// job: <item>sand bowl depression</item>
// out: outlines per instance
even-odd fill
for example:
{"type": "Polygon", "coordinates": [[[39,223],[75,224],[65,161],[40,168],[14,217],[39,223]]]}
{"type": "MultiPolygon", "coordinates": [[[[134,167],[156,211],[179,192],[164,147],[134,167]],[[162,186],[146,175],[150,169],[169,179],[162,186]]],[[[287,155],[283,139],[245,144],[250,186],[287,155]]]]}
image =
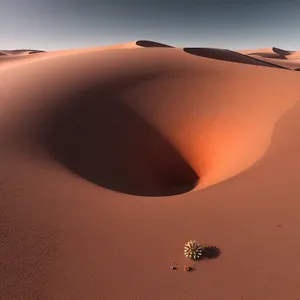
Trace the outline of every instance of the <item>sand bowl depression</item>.
{"type": "Polygon", "coordinates": [[[23,133],[45,147],[53,158],[72,172],[98,185],[124,193],[147,196],[158,196],[173,195],[207,187],[227,179],[247,169],[264,154],[268,147],[274,126],[281,115],[297,101],[296,94],[290,95],[286,101],[282,100],[298,82],[300,74],[274,68],[272,79],[268,75],[271,68],[234,63],[214,60],[213,66],[209,60],[187,53],[179,49],[165,48],[161,49],[141,48],[133,50],[125,49],[116,51],[86,52],[59,57],[51,57],[23,66],[17,75],[12,68],[6,71],[6,79],[13,75],[23,80],[14,79],[6,88],[10,89],[9,97],[18,98],[18,92],[23,100],[11,108],[11,114],[23,114],[27,109],[27,117],[14,126],[22,128],[23,133]],[[43,97],[38,96],[34,91],[38,85],[41,90],[43,97]],[[289,84],[279,86],[283,75],[289,84]],[[273,98],[277,100],[272,103],[272,112],[269,108],[273,98]],[[249,91],[251,84],[257,88],[249,91]],[[234,84],[239,77],[239,85],[234,84]]]}

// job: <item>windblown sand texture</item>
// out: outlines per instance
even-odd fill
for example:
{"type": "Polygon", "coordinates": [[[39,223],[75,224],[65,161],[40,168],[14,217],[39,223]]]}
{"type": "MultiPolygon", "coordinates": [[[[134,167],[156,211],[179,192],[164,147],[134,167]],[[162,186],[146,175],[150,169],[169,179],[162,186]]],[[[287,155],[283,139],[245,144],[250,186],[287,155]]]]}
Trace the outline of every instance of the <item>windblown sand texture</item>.
{"type": "Polygon", "coordinates": [[[34,50],[0,50],[0,161],[0,299],[7,300],[128,300],[168,299],[173,300],[257,300],[300,300],[299,274],[300,230],[300,158],[300,103],[300,52],[275,48],[244,51],[203,48],[178,48],[150,41],[139,41],[121,45],[49,52],[34,50]],[[200,243],[217,245],[223,252],[218,259],[196,262],[192,272],[183,272],[183,266],[190,263],[183,253],[184,242],[195,239],[200,243]],[[174,260],[179,269],[170,269],[174,260]]]}

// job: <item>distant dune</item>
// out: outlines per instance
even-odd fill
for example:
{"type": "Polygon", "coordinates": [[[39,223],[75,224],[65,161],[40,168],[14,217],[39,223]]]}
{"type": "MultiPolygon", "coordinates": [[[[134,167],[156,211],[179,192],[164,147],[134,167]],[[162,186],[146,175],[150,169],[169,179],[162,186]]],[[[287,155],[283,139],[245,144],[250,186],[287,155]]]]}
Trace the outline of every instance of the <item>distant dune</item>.
{"type": "Polygon", "coordinates": [[[0,53],[5,54],[3,55],[15,56],[31,54],[44,52],[46,51],[38,50],[31,50],[25,49],[19,50],[19,49],[17,50],[0,50],[0,53]]]}
{"type": "Polygon", "coordinates": [[[171,48],[175,48],[172,46],[168,46],[170,45],[163,44],[156,42],[144,40],[140,40],[136,42],[137,45],[143,47],[154,47],[171,48]]]}
{"type": "Polygon", "coordinates": [[[239,53],[247,55],[253,58],[285,68],[292,70],[294,70],[298,67],[300,66],[300,58],[299,51],[290,51],[281,49],[274,47],[271,49],[261,49],[251,52],[253,51],[238,51],[239,53]]]}
{"type": "Polygon", "coordinates": [[[244,55],[240,53],[233,51],[225,49],[202,48],[201,48],[184,48],[184,51],[191,54],[204,57],[233,62],[248,64],[252,65],[265,66],[271,67],[282,68],[286,69],[286,68],[278,65],[262,61],[254,58],[250,56],[244,55]]]}
{"type": "Polygon", "coordinates": [[[245,299],[288,300],[300,296],[298,254],[300,249],[299,222],[300,132],[300,72],[299,51],[288,51],[276,48],[237,51],[208,48],[179,48],[152,41],[140,40],[111,46],[52,51],[26,50],[0,50],[0,144],[0,279],[0,299],[49,300],[57,299],[88,300],[111,299],[174,300],[197,299],[245,299]],[[183,256],[183,244],[190,239],[220,247],[222,255],[217,259],[192,262],[183,256]],[[184,264],[194,265],[192,273],[183,271],[184,264]]]}
{"type": "Polygon", "coordinates": [[[281,49],[279,48],[274,47],[272,48],[273,52],[274,52],[281,56],[286,56],[290,55],[295,51],[290,51],[281,49]]]}

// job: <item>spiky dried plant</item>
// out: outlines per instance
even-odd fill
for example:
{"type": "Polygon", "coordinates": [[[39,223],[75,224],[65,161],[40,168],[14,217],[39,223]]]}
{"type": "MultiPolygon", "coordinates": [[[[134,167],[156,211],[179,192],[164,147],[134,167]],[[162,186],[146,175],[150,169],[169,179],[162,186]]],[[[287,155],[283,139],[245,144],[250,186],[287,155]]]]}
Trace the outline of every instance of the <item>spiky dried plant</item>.
{"type": "Polygon", "coordinates": [[[185,256],[193,260],[195,260],[200,259],[203,253],[203,247],[200,246],[197,241],[193,240],[191,240],[186,243],[185,242],[184,251],[185,256]]]}

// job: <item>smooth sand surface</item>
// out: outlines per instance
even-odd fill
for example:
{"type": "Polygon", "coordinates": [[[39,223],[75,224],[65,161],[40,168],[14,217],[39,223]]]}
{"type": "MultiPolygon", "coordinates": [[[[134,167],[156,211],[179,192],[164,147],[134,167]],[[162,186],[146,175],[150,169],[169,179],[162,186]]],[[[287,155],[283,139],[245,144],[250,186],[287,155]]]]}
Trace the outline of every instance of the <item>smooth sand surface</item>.
{"type": "Polygon", "coordinates": [[[300,142],[297,137],[300,132],[300,73],[267,65],[254,65],[247,59],[237,62],[238,54],[219,51],[189,53],[186,49],[164,47],[143,42],[144,47],[137,42],[124,47],[92,48],[40,53],[26,56],[36,58],[0,63],[0,161],[0,299],[93,300],[106,299],[239,300],[297,300],[300,296],[298,254],[300,250],[300,211],[299,192],[300,162],[299,158],[300,142]],[[223,253],[216,260],[197,261],[192,272],[183,272],[183,265],[191,262],[183,256],[183,244],[190,239],[219,247],[223,253]],[[174,261],[179,268],[175,271],[170,269],[174,261]]]}

